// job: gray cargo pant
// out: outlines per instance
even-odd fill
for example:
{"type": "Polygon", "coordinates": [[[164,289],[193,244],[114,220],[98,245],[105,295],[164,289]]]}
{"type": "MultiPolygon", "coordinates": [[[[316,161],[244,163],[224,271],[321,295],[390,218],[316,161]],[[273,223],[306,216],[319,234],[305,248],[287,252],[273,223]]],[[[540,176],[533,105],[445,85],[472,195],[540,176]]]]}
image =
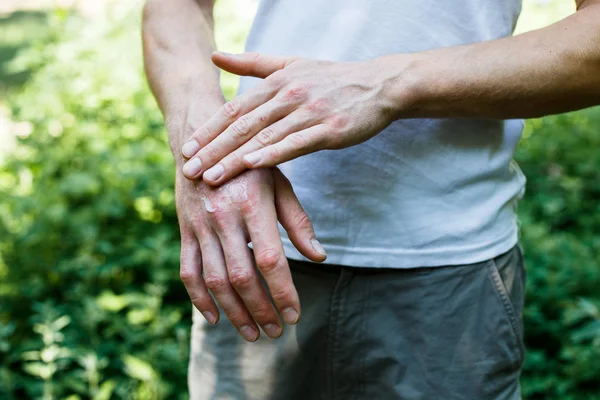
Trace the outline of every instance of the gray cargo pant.
{"type": "Polygon", "coordinates": [[[287,327],[281,339],[271,340],[264,335],[255,343],[246,343],[225,318],[216,326],[209,326],[197,311],[194,315],[189,372],[189,387],[192,400],[217,399],[303,399],[345,400],[356,399],[497,400],[520,399],[519,378],[524,352],[521,314],[524,300],[525,276],[521,250],[518,246],[499,257],[476,264],[404,270],[342,267],[290,261],[294,282],[299,292],[302,308],[302,319],[295,327],[287,327]]]}

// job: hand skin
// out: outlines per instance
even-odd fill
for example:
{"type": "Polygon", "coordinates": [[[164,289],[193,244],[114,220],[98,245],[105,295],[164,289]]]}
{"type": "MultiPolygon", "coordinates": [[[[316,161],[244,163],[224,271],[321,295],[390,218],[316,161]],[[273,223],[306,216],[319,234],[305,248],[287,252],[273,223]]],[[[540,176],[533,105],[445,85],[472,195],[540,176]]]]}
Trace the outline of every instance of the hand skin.
{"type": "Polygon", "coordinates": [[[222,69],[241,75],[249,75],[264,78],[263,82],[227,103],[201,127],[182,148],[182,155],[186,157],[195,156],[184,165],[182,171],[187,178],[194,179],[202,175],[205,182],[214,185],[222,184],[248,167],[265,164],[274,165],[305,154],[323,149],[340,149],[361,143],[376,135],[393,121],[391,104],[383,97],[384,88],[378,72],[374,69],[372,60],[360,62],[336,62],[266,56],[255,53],[236,55],[214,53],[212,57],[213,63],[222,69]],[[256,154],[263,159],[252,164],[248,158],[256,154]]]}
{"type": "Polygon", "coordinates": [[[215,189],[207,186],[203,181],[190,181],[178,174],[176,181],[177,208],[182,240],[180,276],[194,304],[210,323],[216,323],[220,313],[207,291],[207,287],[219,303],[232,323],[247,341],[255,341],[259,335],[255,320],[270,338],[278,338],[282,332],[281,323],[253,266],[253,254],[246,245],[251,240],[258,269],[268,286],[269,291],[278,310],[288,324],[296,324],[300,315],[300,304],[284,254],[276,222],[277,218],[288,232],[291,240],[304,255],[317,261],[323,261],[324,255],[315,251],[311,245],[311,239],[314,235],[310,221],[297,199],[290,184],[280,171],[275,168],[258,170],[242,174],[227,184],[215,189]]]}
{"type": "Polygon", "coordinates": [[[273,166],[306,154],[324,149],[339,149],[368,140],[396,119],[419,118],[529,118],[576,110],[600,104],[600,0],[578,0],[575,14],[549,27],[509,38],[412,54],[395,54],[360,62],[330,62],[247,53],[239,55],[212,54],[213,63],[220,68],[237,74],[265,78],[256,87],[227,103],[197,131],[180,151],[193,161],[183,165],[183,174],[190,179],[202,178],[210,185],[220,185],[246,169],[273,166]]]}
{"type": "Polygon", "coordinates": [[[277,226],[278,219],[300,252],[313,261],[320,262],[327,257],[316,239],[310,219],[303,210],[286,178],[274,167],[246,172],[227,184],[217,189],[207,186],[204,182],[186,180],[180,172],[183,162],[180,151],[181,144],[200,126],[224,104],[216,69],[210,64],[210,55],[213,50],[212,19],[212,0],[149,0],[144,7],[143,36],[145,68],[149,83],[165,117],[170,145],[175,158],[177,211],[181,233],[181,260],[180,275],[193,304],[211,324],[217,323],[220,315],[210,291],[229,319],[247,341],[256,341],[260,334],[257,323],[270,338],[280,337],[283,327],[277,310],[288,324],[297,323],[301,313],[299,300],[283,250],[277,226]],[[274,307],[254,268],[253,257],[273,299],[274,307]],[[253,244],[253,254],[247,245],[250,240],[253,244]]]}

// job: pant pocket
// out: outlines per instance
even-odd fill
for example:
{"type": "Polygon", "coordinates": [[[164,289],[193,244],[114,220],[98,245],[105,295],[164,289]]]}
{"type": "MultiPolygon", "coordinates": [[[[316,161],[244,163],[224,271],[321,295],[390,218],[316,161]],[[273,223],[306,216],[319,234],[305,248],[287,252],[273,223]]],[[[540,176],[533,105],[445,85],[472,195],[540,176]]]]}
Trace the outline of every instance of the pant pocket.
{"type": "Polygon", "coordinates": [[[502,305],[507,322],[511,325],[512,336],[517,352],[517,358],[519,365],[523,364],[525,353],[522,319],[522,313],[524,294],[524,282],[523,271],[521,267],[521,259],[517,255],[517,248],[511,250],[511,255],[504,255],[498,258],[490,260],[487,267],[489,276],[498,299],[502,305]]]}

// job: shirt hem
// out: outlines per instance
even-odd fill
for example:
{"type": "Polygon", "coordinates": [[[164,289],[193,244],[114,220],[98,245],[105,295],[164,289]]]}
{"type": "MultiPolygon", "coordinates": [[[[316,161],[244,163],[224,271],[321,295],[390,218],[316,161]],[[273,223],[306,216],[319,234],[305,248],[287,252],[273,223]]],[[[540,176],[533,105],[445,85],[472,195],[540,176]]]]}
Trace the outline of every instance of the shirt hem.
{"type": "MultiPolygon", "coordinates": [[[[448,249],[400,249],[351,247],[323,244],[328,256],[322,264],[329,264],[353,267],[382,268],[406,269],[413,268],[426,268],[479,263],[496,257],[512,249],[518,242],[518,228],[510,230],[504,237],[490,243],[479,243],[448,249]]],[[[310,261],[299,253],[288,238],[281,237],[286,258],[301,261],[310,261]]]]}

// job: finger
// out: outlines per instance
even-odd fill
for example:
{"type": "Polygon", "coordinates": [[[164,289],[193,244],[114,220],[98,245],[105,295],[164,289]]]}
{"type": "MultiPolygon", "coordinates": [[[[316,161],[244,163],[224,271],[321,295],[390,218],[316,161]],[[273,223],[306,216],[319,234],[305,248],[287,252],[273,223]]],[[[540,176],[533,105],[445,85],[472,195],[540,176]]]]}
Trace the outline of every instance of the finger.
{"type": "Polygon", "coordinates": [[[230,283],[239,295],[255,321],[260,325],[269,337],[274,338],[281,336],[283,329],[278,315],[273,305],[268,297],[264,287],[255,270],[251,252],[244,237],[238,234],[223,232],[220,237],[224,253],[230,283]]]}
{"type": "Polygon", "coordinates": [[[274,168],[275,203],[278,219],[282,226],[286,230],[291,241],[301,254],[313,261],[318,262],[322,262],[327,258],[326,251],[317,239],[314,230],[312,222],[301,205],[288,179],[276,168],[274,168]]]}
{"type": "Polygon", "coordinates": [[[296,57],[285,56],[273,56],[250,52],[239,54],[230,54],[222,52],[214,52],[211,58],[214,64],[219,68],[234,74],[244,76],[252,76],[260,78],[265,78],[273,73],[286,67],[300,58],[296,57]]]}
{"type": "Polygon", "coordinates": [[[271,167],[307,154],[324,149],[327,142],[327,128],[325,124],[319,124],[289,135],[280,141],[274,144],[244,156],[243,159],[244,165],[248,168],[254,168],[271,167]]]}
{"type": "Polygon", "coordinates": [[[274,303],[286,323],[291,324],[297,323],[300,317],[300,307],[299,296],[293,283],[291,273],[283,249],[277,225],[277,218],[274,203],[270,202],[263,202],[264,206],[246,215],[247,228],[252,242],[256,264],[267,285],[274,303]]]}
{"type": "Polygon", "coordinates": [[[236,120],[222,133],[198,152],[195,157],[200,159],[202,166],[200,172],[205,180],[210,181],[217,181],[224,172],[224,168],[222,164],[214,166],[218,162],[248,141],[264,128],[279,120],[289,114],[300,103],[301,99],[297,99],[293,102],[270,101],[258,107],[252,111],[236,120]]]}
{"type": "Polygon", "coordinates": [[[305,129],[315,123],[306,113],[297,110],[261,130],[254,137],[232,153],[226,156],[220,163],[223,168],[223,174],[217,179],[211,179],[210,174],[203,174],[203,180],[210,185],[221,185],[241,173],[246,169],[243,159],[244,156],[279,141],[292,133],[305,129]]]}
{"type": "Polygon", "coordinates": [[[182,155],[189,160],[184,166],[183,171],[184,175],[189,179],[193,179],[199,176],[202,167],[200,159],[194,157],[199,150],[219,135],[236,120],[261,105],[269,101],[274,97],[276,92],[273,86],[267,85],[258,85],[258,86],[231,100],[223,105],[211,118],[192,134],[190,138],[181,148],[182,155]]]}
{"type": "Polygon", "coordinates": [[[214,231],[209,234],[203,234],[200,243],[202,254],[204,270],[204,278],[206,286],[211,292],[232,324],[236,327],[245,340],[253,342],[257,340],[259,336],[259,331],[253,319],[236,292],[230,284],[226,268],[222,249],[219,241],[214,231]]]}
{"type": "Polygon", "coordinates": [[[207,321],[211,324],[217,323],[219,318],[219,311],[214,301],[206,288],[202,274],[202,264],[200,247],[196,239],[193,235],[182,235],[180,262],[180,277],[188,293],[193,304],[202,314],[207,321]]]}

